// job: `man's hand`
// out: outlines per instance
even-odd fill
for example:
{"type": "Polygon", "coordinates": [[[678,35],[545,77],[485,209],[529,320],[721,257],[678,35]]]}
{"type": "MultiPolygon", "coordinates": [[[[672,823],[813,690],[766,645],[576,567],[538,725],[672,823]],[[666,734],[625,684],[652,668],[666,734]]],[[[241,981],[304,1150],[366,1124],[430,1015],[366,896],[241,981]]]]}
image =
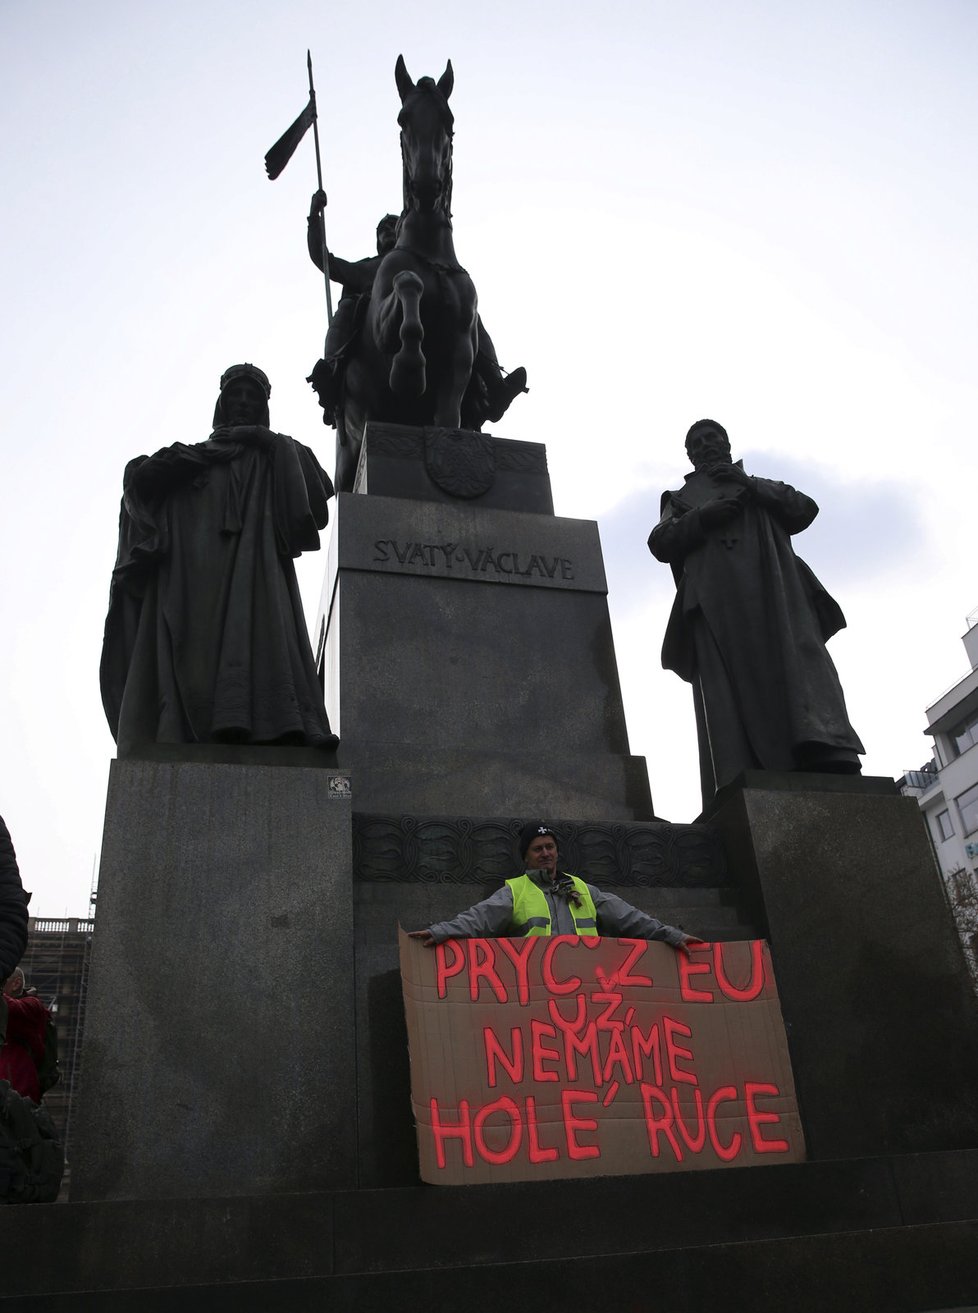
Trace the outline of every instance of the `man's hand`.
{"type": "Polygon", "coordinates": [[[731,463],[722,463],[710,468],[710,476],[725,482],[734,483],[745,489],[749,489],[752,484],[752,478],[744,470],[742,466],[731,463]]]}
{"type": "Polygon", "coordinates": [[[411,932],[407,932],[410,938],[420,940],[426,948],[432,949],[436,946],[436,942],[429,929],[411,932]]]}
{"type": "Polygon", "coordinates": [[[680,952],[689,957],[690,950],[694,948],[710,947],[708,941],[704,941],[694,936],[685,935],[682,941],[675,946],[677,952],[680,952]]]}
{"type": "Polygon", "coordinates": [[[699,508],[699,512],[702,525],[706,528],[720,527],[735,518],[740,512],[739,498],[718,498],[705,503],[699,508]]]}
{"type": "Polygon", "coordinates": [[[311,220],[322,214],[327,205],[327,196],[324,190],[318,189],[311,198],[309,216],[311,220]]]}

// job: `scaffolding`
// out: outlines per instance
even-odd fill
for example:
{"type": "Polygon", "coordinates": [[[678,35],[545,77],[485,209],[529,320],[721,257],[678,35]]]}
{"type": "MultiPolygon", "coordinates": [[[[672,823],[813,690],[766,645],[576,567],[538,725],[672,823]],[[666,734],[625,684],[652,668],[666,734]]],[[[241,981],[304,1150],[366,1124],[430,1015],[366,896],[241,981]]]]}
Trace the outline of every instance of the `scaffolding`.
{"type": "Polygon", "coordinates": [[[28,987],[33,989],[50,1010],[57,1026],[59,1064],[61,1080],[44,1095],[44,1102],[64,1143],[67,1157],[70,1143],[72,1109],[81,1069],[85,1009],[89,976],[96,896],[97,870],[93,864],[90,900],[91,915],[86,918],[30,918],[26,951],[21,961],[28,987]]]}

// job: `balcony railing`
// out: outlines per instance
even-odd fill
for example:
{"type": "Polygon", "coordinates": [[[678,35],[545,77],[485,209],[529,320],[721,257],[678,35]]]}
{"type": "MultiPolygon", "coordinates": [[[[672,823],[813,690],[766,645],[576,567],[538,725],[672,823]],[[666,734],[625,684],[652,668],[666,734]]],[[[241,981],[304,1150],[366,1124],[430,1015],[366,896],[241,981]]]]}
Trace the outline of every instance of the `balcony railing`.
{"type": "Polygon", "coordinates": [[[940,781],[937,773],[913,770],[904,772],[904,779],[907,787],[918,789],[925,791],[940,781]]]}
{"type": "Polygon", "coordinates": [[[61,934],[68,933],[91,933],[94,926],[94,918],[41,919],[32,917],[29,921],[29,933],[61,934]]]}

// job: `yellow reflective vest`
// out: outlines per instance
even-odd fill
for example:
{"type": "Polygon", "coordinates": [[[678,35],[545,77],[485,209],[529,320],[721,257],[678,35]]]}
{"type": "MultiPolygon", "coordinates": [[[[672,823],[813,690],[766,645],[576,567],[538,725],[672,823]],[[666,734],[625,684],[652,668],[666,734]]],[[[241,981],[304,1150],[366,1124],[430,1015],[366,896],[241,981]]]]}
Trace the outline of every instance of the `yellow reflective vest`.
{"type": "MultiPolygon", "coordinates": [[[[507,886],[511,889],[513,898],[513,924],[515,934],[525,936],[549,936],[551,932],[551,917],[547,899],[543,891],[526,873],[506,881],[507,886]]],[[[597,936],[596,909],[585,882],[576,876],[568,875],[581,898],[580,906],[575,906],[569,899],[568,904],[578,936],[597,936]]]]}

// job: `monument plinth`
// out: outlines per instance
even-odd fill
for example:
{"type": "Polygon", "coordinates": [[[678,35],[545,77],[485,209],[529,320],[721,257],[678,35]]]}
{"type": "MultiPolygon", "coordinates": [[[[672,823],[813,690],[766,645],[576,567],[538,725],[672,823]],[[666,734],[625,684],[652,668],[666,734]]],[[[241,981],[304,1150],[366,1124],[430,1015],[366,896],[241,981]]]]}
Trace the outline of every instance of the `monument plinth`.
{"type": "Polygon", "coordinates": [[[348,1186],[356,1180],[355,1145],[348,1128],[356,1121],[353,1034],[353,917],[351,875],[351,799],[349,777],[329,769],[277,766],[274,749],[265,749],[268,765],[128,760],[112,764],[100,869],[98,913],[85,1022],[84,1074],[72,1121],[72,1200],[106,1200],[276,1194],[348,1186]]]}
{"type": "Polygon", "coordinates": [[[978,1139],[978,1011],[960,943],[915,801],[900,796],[889,779],[751,771],[722,791],[705,818],[721,839],[752,917],[770,940],[810,1155],[822,1159],[976,1147],[978,1139]]]}
{"type": "Polygon", "coordinates": [[[399,467],[402,495],[339,495],[320,624],[327,705],[341,739],[338,761],[357,770],[357,811],[493,815],[545,813],[625,821],[653,819],[645,761],[630,754],[607,602],[607,585],[596,523],[554,517],[542,444],[511,444],[483,435],[382,426],[377,443],[368,426],[357,486],[391,488],[393,462],[399,467]],[[403,486],[440,489],[439,500],[404,497],[403,486]],[[485,485],[479,496],[451,495],[450,489],[485,485]],[[524,473],[505,468],[517,446],[524,473]]]}

